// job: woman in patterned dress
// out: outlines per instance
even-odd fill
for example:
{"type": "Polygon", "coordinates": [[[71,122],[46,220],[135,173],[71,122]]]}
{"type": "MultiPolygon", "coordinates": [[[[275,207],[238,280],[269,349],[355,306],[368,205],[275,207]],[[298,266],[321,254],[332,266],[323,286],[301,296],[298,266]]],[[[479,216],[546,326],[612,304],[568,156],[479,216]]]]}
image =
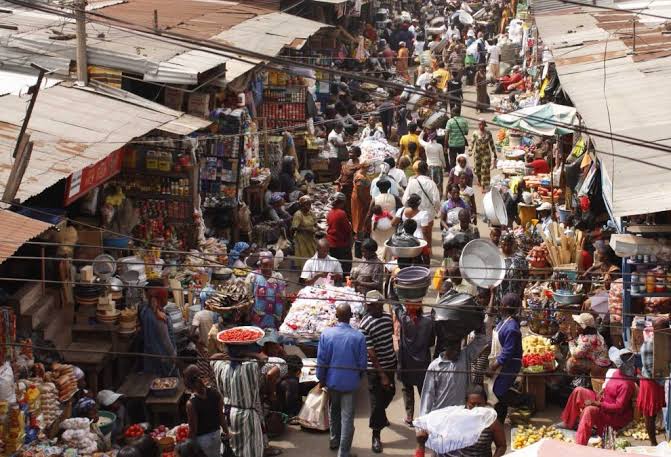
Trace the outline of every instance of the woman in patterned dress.
{"type": "Polygon", "coordinates": [[[471,143],[471,155],[474,156],[474,170],[481,188],[485,188],[489,186],[490,182],[490,170],[496,162],[496,151],[494,141],[491,132],[486,127],[486,121],[480,120],[478,129],[474,131],[471,143]]]}

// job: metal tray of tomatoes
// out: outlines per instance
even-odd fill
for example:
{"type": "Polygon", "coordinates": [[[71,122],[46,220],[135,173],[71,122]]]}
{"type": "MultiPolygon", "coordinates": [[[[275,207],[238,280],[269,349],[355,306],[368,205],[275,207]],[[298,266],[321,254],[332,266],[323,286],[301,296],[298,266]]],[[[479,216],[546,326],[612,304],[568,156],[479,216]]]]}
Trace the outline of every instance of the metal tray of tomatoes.
{"type": "Polygon", "coordinates": [[[217,340],[223,343],[233,345],[245,345],[257,343],[259,341],[264,337],[265,333],[263,329],[255,326],[239,326],[228,329],[222,331],[217,334],[217,340]]]}

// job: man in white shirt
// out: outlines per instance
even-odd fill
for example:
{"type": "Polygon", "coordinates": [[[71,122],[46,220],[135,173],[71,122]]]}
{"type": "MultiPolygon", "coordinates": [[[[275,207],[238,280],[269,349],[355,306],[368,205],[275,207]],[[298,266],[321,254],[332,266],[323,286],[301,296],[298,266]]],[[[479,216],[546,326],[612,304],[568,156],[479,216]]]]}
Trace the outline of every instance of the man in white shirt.
{"type": "Polygon", "coordinates": [[[312,285],[316,283],[320,280],[326,280],[330,274],[330,278],[336,284],[341,282],[343,278],[343,270],[339,260],[327,254],[330,248],[327,238],[322,238],[317,245],[317,251],[314,256],[307,260],[303,268],[300,278],[300,282],[306,285],[312,285]]]}
{"type": "Polygon", "coordinates": [[[431,82],[433,73],[431,72],[429,67],[425,67],[423,73],[420,74],[417,79],[415,85],[422,89],[426,89],[424,88],[431,82]]]}
{"type": "Polygon", "coordinates": [[[373,116],[368,117],[368,122],[366,126],[363,130],[360,137],[360,141],[363,141],[368,138],[371,137],[375,138],[376,140],[380,139],[385,138],[384,132],[381,127],[382,126],[377,125],[377,119],[373,116]]]}
{"type": "Polygon", "coordinates": [[[491,74],[492,79],[498,79],[500,72],[500,58],[501,50],[498,44],[497,39],[493,39],[492,42],[494,44],[487,46],[489,70],[491,74]]]}
{"type": "Polygon", "coordinates": [[[426,130],[423,130],[419,137],[419,143],[425,152],[427,164],[429,168],[430,177],[439,189],[442,189],[443,185],[443,175],[446,165],[443,147],[441,144],[436,142],[436,136],[435,132],[429,132],[428,137],[428,141],[424,141],[426,130]]]}
{"type": "Polygon", "coordinates": [[[441,197],[437,186],[433,180],[427,176],[429,171],[426,161],[417,161],[413,167],[416,174],[408,180],[408,184],[402,198],[402,203],[405,205],[410,195],[415,194],[419,195],[422,201],[419,207],[419,211],[427,211],[430,217],[432,227],[434,218],[438,211],[440,204],[441,197]]]}
{"type": "Polygon", "coordinates": [[[327,145],[328,147],[329,158],[337,158],[340,160],[346,160],[346,158],[341,159],[340,157],[343,156],[343,150],[346,157],[347,148],[344,139],[344,127],[342,123],[338,123],[334,128],[329,134],[327,139],[328,141],[327,145]]]}
{"type": "Polygon", "coordinates": [[[388,175],[390,179],[394,181],[398,186],[402,192],[407,186],[407,177],[404,171],[396,167],[396,162],[393,157],[388,157],[383,160],[389,167],[388,175]]]}

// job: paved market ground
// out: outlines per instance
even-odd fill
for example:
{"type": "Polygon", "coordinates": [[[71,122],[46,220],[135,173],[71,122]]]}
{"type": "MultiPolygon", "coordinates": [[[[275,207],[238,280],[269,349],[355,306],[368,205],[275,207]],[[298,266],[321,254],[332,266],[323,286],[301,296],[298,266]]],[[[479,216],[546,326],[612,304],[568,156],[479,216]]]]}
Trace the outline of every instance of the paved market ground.
{"type": "MultiPolygon", "coordinates": [[[[405,415],[400,383],[396,384],[396,395],[387,412],[391,426],[382,431],[382,439],[384,447],[383,455],[397,455],[412,456],[415,447],[414,430],[406,426],[403,422],[405,415]]],[[[271,444],[284,450],[284,457],[303,457],[310,454],[317,456],[330,455],[337,455],[328,449],[328,433],[315,433],[303,431],[297,426],[290,426],[281,440],[271,441],[271,444]]],[[[371,450],[371,433],[368,426],[369,408],[368,388],[364,377],[364,382],[357,393],[356,409],[355,430],[352,452],[361,457],[376,456],[371,450]]],[[[533,421],[536,425],[550,425],[559,421],[560,408],[549,405],[547,409],[541,413],[537,414],[533,421]]],[[[442,260],[441,235],[438,223],[435,223],[432,261],[442,260]]],[[[464,106],[462,115],[473,119],[482,118],[491,120],[495,113],[489,113],[477,114],[474,109],[464,106]]],[[[478,225],[482,237],[489,237],[489,229],[479,216],[478,225]]],[[[465,88],[465,99],[475,100],[474,88],[470,86],[465,88]]],[[[476,194],[478,209],[482,212],[482,196],[476,185],[476,194]]],[[[477,129],[477,122],[469,119],[470,129],[477,129]]],[[[416,415],[418,409],[419,399],[416,393],[416,415]]],[[[506,438],[510,441],[509,428],[506,438]]]]}

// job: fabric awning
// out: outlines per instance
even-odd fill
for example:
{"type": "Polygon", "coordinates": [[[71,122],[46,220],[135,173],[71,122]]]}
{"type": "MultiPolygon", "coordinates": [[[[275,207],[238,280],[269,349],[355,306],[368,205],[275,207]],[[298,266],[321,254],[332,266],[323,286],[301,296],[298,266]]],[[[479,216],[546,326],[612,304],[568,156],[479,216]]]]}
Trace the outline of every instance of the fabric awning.
{"type": "Polygon", "coordinates": [[[522,131],[536,135],[547,136],[562,135],[572,133],[574,130],[569,127],[577,124],[576,112],[576,108],[551,103],[547,104],[524,108],[511,113],[498,115],[494,117],[493,122],[500,126],[508,128],[522,131]]]}

